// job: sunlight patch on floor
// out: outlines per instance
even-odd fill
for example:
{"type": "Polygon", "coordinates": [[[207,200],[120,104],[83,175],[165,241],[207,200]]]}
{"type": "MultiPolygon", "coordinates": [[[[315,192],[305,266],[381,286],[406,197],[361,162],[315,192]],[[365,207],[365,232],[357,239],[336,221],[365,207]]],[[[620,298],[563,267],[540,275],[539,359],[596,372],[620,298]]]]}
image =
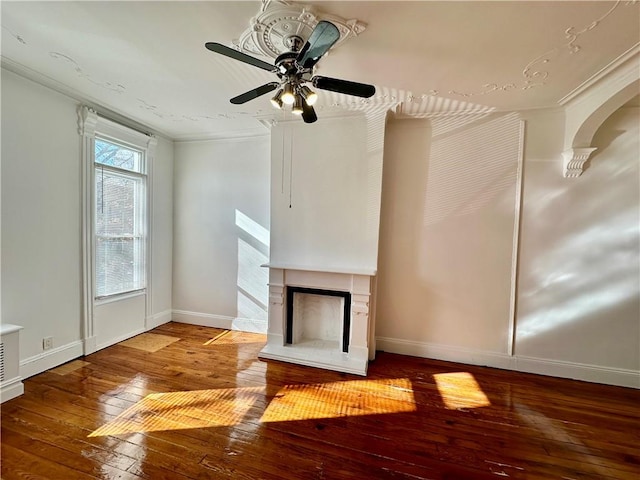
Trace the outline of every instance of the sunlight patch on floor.
{"type": "Polygon", "coordinates": [[[89,437],[126,434],[130,433],[226,426],[231,426],[239,423],[258,398],[264,398],[265,392],[264,387],[248,387],[244,388],[219,389],[157,393],[148,395],[142,400],[120,414],[113,420],[91,433],[89,437]]]}
{"type": "Polygon", "coordinates": [[[472,374],[467,372],[455,372],[451,373],[434,374],[433,376],[445,407],[453,410],[484,407],[492,405],[491,403],[472,374]]]}
{"type": "Polygon", "coordinates": [[[225,330],[225,331],[219,334],[203,343],[203,346],[218,345],[234,345],[254,343],[265,343],[265,335],[261,333],[257,333],[242,331],[225,330]]]}
{"type": "Polygon", "coordinates": [[[270,403],[261,418],[261,422],[271,422],[300,420],[408,412],[417,411],[410,379],[359,380],[318,384],[292,385],[283,387],[270,403]]]}
{"type": "MultiPolygon", "coordinates": [[[[186,391],[150,394],[106,424],[91,433],[88,437],[129,434],[140,432],[231,426],[241,423],[249,414],[249,410],[261,400],[266,401],[265,386],[239,388],[186,391]]],[[[318,384],[287,385],[276,394],[262,414],[260,423],[381,414],[387,414],[417,411],[411,383],[409,379],[359,380],[318,384]]]]}
{"type": "Polygon", "coordinates": [[[226,330],[224,331],[212,338],[206,341],[203,345],[206,346],[216,342],[220,339],[226,336],[230,333],[232,333],[228,330],[226,330]]]}
{"type": "Polygon", "coordinates": [[[49,370],[49,372],[57,374],[62,376],[66,375],[86,366],[90,365],[90,363],[82,360],[76,360],[69,362],[53,369],[49,370]]]}
{"type": "Polygon", "coordinates": [[[180,338],[164,335],[149,333],[144,333],[118,343],[120,345],[152,353],[157,351],[171,344],[180,340],[180,338]]]}

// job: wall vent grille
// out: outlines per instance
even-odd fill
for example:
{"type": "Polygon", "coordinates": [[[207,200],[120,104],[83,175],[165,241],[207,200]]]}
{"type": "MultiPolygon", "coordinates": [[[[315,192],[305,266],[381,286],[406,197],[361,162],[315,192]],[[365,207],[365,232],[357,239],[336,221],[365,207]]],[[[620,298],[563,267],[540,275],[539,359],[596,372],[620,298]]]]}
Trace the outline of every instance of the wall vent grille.
{"type": "Polygon", "coordinates": [[[5,368],[4,347],[4,343],[0,341],[0,382],[4,381],[5,377],[5,368]]]}

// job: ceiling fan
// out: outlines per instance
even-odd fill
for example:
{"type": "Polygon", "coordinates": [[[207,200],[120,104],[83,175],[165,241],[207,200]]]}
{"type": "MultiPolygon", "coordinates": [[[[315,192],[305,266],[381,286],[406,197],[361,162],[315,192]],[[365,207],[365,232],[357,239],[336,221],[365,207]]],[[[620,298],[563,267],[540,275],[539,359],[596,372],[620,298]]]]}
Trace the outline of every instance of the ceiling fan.
{"type": "Polygon", "coordinates": [[[340,37],[339,28],[327,21],[320,21],[313,30],[307,42],[303,44],[303,39],[296,35],[291,35],[285,39],[285,43],[290,50],[278,56],[273,65],[229,47],[216,42],[208,42],[204,45],[209,50],[276,74],[280,80],[265,84],[235,97],[229,101],[234,104],[243,104],[272,91],[278,89],[271,102],[276,108],[283,109],[283,104],[290,105],[294,114],[301,115],[305,123],[313,123],[318,119],[313,107],[318,97],[305,83],[310,82],[315,88],[366,98],[375,95],[375,86],[335,78],[313,75],[314,67],[325,53],[331,48],[340,37]]]}

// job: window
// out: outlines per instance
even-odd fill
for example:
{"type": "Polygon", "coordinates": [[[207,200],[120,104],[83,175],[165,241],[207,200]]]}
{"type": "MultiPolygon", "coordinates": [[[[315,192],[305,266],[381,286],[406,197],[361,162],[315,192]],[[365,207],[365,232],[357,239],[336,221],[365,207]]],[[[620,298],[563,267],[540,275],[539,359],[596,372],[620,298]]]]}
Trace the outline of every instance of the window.
{"type": "Polygon", "coordinates": [[[96,135],[94,157],[95,199],[94,203],[95,213],[95,259],[95,298],[101,298],[141,290],[146,286],[145,272],[146,218],[146,187],[145,160],[143,151],[122,145],[96,135]]]}

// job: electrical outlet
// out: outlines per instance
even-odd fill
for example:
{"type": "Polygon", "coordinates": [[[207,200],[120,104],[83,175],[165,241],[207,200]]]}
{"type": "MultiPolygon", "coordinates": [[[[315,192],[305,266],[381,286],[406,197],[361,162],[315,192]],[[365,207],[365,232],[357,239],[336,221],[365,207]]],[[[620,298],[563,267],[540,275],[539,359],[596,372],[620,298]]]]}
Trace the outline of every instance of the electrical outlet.
{"type": "Polygon", "coordinates": [[[48,350],[53,348],[53,337],[47,337],[43,338],[43,350],[48,350]]]}

